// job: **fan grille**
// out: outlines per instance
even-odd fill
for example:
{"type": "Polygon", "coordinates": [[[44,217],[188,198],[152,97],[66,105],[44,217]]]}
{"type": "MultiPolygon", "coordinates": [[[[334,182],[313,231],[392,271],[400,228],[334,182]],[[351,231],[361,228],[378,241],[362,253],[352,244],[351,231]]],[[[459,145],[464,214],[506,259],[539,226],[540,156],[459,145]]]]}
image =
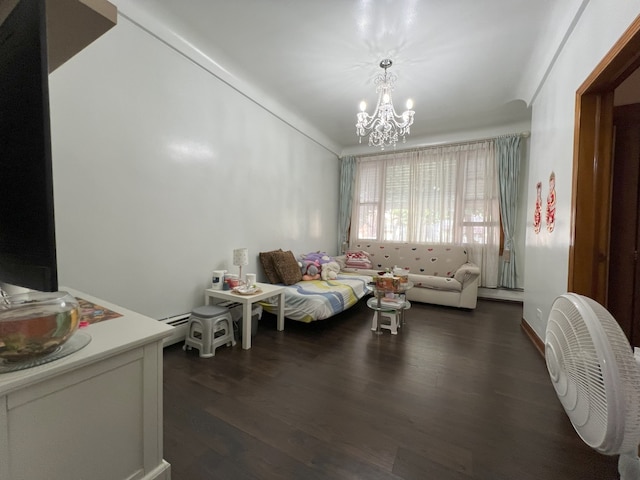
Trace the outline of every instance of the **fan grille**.
{"type": "Polygon", "coordinates": [[[625,335],[620,326],[614,318],[602,305],[587,297],[582,297],[591,307],[596,314],[604,331],[615,360],[615,366],[617,366],[618,375],[625,412],[624,419],[624,437],[621,445],[616,451],[621,452],[636,451],[640,442],[640,372],[631,347],[625,335]]]}
{"type": "Polygon", "coordinates": [[[547,326],[545,346],[547,366],[556,392],[576,431],[587,444],[603,453],[612,454],[635,449],[640,441],[640,373],[627,340],[616,321],[604,307],[589,298],[574,294],[567,294],[557,298],[552,307],[547,326]]]}

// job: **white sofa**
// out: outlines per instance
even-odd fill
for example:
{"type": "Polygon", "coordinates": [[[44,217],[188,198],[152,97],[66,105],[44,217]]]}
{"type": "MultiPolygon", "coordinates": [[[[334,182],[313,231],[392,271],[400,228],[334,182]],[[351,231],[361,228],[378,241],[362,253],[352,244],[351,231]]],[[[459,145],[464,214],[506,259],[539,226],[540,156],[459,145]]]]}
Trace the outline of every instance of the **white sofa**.
{"type": "Polygon", "coordinates": [[[407,300],[470,309],[474,309],[477,303],[478,283],[480,268],[468,260],[467,250],[464,246],[450,245],[374,242],[358,242],[350,246],[349,251],[362,251],[367,253],[372,265],[371,269],[356,268],[345,266],[343,271],[375,275],[387,269],[392,269],[396,266],[409,270],[409,279],[415,286],[406,292],[407,300]]]}

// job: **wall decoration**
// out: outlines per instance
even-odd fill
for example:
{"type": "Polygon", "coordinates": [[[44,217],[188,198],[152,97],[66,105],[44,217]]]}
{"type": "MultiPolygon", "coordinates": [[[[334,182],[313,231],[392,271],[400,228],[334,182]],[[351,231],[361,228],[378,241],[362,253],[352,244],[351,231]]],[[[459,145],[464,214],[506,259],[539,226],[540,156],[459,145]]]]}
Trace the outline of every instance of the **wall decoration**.
{"type": "Polygon", "coordinates": [[[553,232],[555,224],[556,199],[555,182],[555,173],[552,171],[549,178],[549,192],[547,197],[546,218],[546,227],[548,232],[553,232]]]}
{"type": "Polygon", "coordinates": [[[541,191],[542,189],[541,182],[536,183],[536,190],[537,190],[535,207],[534,214],[534,222],[533,220],[534,231],[537,235],[540,231],[541,227],[541,202],[542,204],[541,191]]]}

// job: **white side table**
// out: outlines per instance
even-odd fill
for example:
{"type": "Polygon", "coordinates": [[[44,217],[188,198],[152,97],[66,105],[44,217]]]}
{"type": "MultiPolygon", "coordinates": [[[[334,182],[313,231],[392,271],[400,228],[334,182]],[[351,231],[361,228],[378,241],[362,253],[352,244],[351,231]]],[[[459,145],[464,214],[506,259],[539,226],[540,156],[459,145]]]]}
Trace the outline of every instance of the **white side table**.
{"type": "Polygon", "coordinates": [[[242,304],[243,314],[242,324],[243,328],[242,349],[251,349],[251,318],[252,304],[270,297],[278,296],[277,330],[280,331],[284,330],[284,294],[285,290],[284,286],[261,283],[255,283],[261,292],[251,295],[242,295],[235,293],[231,290],[205,289],[205,305],[212,304],[212,299],[216,299],[236,302],[242,304]]]}

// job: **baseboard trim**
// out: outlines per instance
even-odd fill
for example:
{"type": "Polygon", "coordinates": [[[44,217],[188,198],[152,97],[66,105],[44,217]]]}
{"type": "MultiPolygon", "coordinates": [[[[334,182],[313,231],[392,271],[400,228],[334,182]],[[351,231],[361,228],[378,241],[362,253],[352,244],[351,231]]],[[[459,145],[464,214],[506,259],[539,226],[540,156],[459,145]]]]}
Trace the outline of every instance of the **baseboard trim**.
{"type": "Polygon", "coordinates": [[[524,291],[522,290],[511,289],[497,288],[493,288],[479,287],[477,297],[487,300],[498,300],[505,301],[523,303],[524,291]]]}
{"type": "Polygon", "coordinates": [[[543,358],[545,357],[545,351],[544,342],[538,336],[533,329],[526,321],[523,317],[521,320],[521,327],[534,345],[543,358]]]}

